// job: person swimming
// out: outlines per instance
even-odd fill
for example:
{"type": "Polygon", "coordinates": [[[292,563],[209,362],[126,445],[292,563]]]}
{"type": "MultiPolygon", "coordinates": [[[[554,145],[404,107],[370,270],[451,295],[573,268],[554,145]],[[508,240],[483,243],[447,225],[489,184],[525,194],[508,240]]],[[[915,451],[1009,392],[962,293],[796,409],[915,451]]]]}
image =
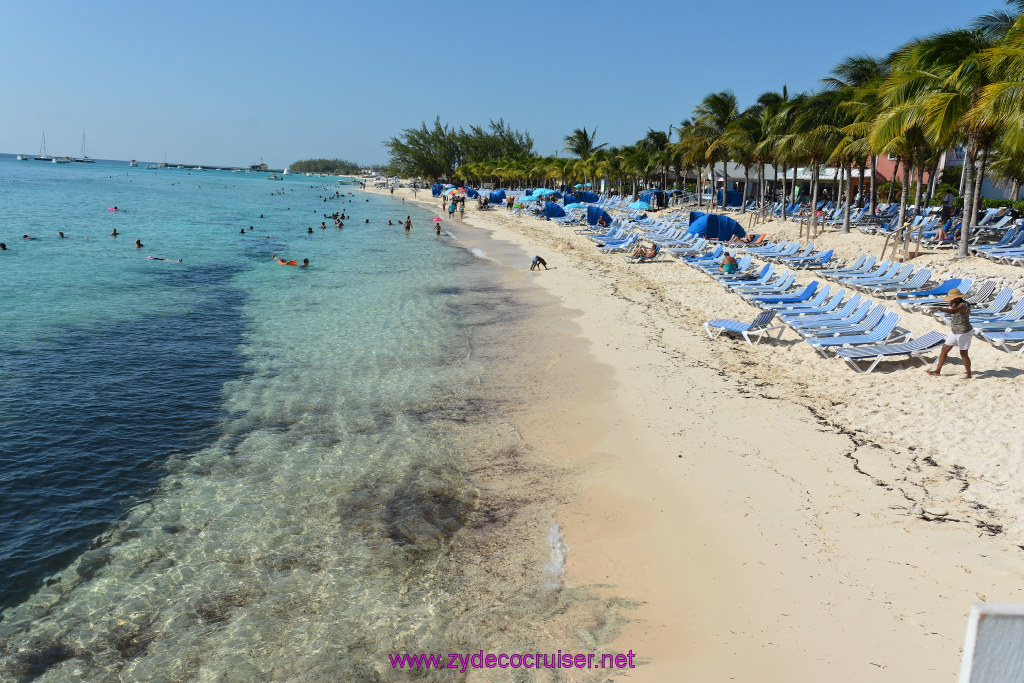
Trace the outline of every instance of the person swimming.
{"type": "Polygon", "coordinates": [[[135,247],[137,248],[141,248],[144,246],[141,242],[140,239],[136,239],[135,243],[135,247]]]}
{"type": "Polygon", "coordinates": [[[110,237],[111,236],[115,236],[115,237],[119,235],[119,234],[115,227],[110,234],[109,232],[110,237]]]}
{"type": "Polygon", "coordinates": [[[313,232],[314,232],[312,227],[310,227],[307,229],[307,233],[309,234],[313,234],[313,232]]]}
{"type": "Polygon", "coordinates": [[[177,263],[181,263],[182,259],[173,260],[161,257],[155,257],[151,256],[147,256],[148,260],[154,260],[172,262],[177,263]]]}
{"type": "Polygon", "coordinates": [[[63,232],[61,230],[58,234],[61,239],[65,239],[65,236],[63,232]]]}

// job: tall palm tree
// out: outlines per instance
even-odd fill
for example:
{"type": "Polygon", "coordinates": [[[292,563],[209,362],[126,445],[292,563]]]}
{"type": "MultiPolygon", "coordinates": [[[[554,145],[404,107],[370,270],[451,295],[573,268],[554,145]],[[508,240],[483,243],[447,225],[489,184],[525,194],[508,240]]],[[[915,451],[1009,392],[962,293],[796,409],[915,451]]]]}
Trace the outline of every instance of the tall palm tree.
{"type": "Polygon", "coordinates": [[[728,164],[730,153],[728,142],[727,131],[730,125],[740,114],[735,94],[731,90],[707,95],[693,110],[693,124],[690,134],[706,148],[706,157],[712,164],[712,178],[714,179],[713,161],[717,157],[723,161],[723,209],[727,202],[725,192],[728,188],[728,164]]]}
{"type": "Polygon", "coordinates": [[[565,146],[562,150],[573,154],[582,159],[587,159],[596,151],[605,147],[607,143],[596,144],[596,128],[592,133],[588,133],[585,127],[581,129],[575,129],[571,134],[564,137],[565,146]]]}
{"type": "Polygon", "coordinates": [[[975,161],[984,161],[999,132],[992,120],[978,115],[984,92],[992,82],[992,70],[986,60],[986,53],[993,45],[982,29],[958,29],[935,34],[910,44],[898,54],[892,71],[882,88],[883,95],[900,113],[888,117],[892,135],[900,135],[913,126],[921,126],[929,140],[938,147],[947,148],[960,141],[966,142],[966,156],[964,166],[964,226],[959,253],[962,258],[968,256],[969,228],[976,211],[976,200],[984,167],[974,176],[975,161]]]}
{"type": "MultiPolygon", "coordinates": [[[[865,194],[864,181],[867,164],[870,158],[872,173],[867,209],[873,214],[875,209],[875,187],[877,171],[877,154],[872,152],[868,139],[870,124],[879,110],[878,88],[890,71],[890,58],[881,59],[865,55],[858,55],[843,59],[830,71],[831,75],[823,80],[826,88],[843,92],[845,96],[841,108],[854,119],[842,130],[846,136],[846,152],[859,163],[858,190],[862,200],[865,194]]],[[[849,208],[847,204],[842,232],[849,232],[849,208]]],[[[852,181],[846,197],[852,200],[852,181]]]]}

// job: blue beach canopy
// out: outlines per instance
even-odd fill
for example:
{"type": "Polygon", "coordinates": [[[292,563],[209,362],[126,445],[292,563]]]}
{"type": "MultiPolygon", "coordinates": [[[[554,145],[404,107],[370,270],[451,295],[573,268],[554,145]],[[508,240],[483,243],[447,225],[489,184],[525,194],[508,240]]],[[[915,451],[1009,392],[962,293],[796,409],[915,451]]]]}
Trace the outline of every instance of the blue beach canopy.
{"type": "Polygon", "coordinates": [[[605,221],[609,226],[612,222],[612,219],[606,211],[600,207],[588,206],[587,209],[587,223],[590,225],[597,225],[598,221],[603,217],[605,221]]]}
{"type": "Polygon", "coordinates": [[[544,215],[548,218],[553,218],[566,216],[563,207],[551,201],[545,203],[544,210],[544,215]]]}
{"type": "Polygon", "coordinates": [[[466,193],[468,198],[473,199],[478,198],[479,194],[476,189],[470,188],[466,188],[466,193]]]}
{"type": "Polygon", "coordinates": [[[599,197],[595,193],[587,191],[575,192],[577,200],[582,202],[593,203],[599,201],[599,197]]]}
{"type": "Polygon", "coordinates": [[[504,203],[506,195],[504,189],[500,189],[490,193],[490,202],[493,204],[504,203]]]}
{"type": "MultiPolygon", "coordinates": [[[[727,194],[726,198],[727,200],[728,206],[735,206],[737,207],[742,205],[743,197],[743,193],[736,190],[730,190],[727,194]]],[[[722,190],[718,190],[716,197],[716,202],[718,206],[722,206],[722,190]]]]}
{"type": "Polygon", "coordinates": [[[647,203],[652,207],[663,208],[667,206],[667,194],[661,190],[649,189],[641,192],[638,196],[638,201],[642,201],[647,203]]]}
{"type": "Polygon", "coordinates": [[[745,237],[745,231],[738,222],[727,216],[716,214],[707,214],[699,217],[690,223],[687,234],[695,234],[711,240],[728,241],[732,236],[745,237]]]}
{"type": "Polygon", "coordinates": [[[566,193],[563,198],[564,199],[563,203],[566,204],[573,203],[579,201],[575,195],[566,193]]]}

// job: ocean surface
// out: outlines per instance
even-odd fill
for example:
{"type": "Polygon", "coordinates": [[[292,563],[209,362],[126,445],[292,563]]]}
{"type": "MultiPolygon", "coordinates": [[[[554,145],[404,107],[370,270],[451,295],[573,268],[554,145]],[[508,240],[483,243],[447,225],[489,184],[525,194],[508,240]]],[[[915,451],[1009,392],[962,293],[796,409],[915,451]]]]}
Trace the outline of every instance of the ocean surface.
{"type": "Polygon", "coordinates": [[[528,642],[536,624],[586,598],[561,588],[560,534],[544,524],[534,546],[501,547],[501,501],[473,475],[491,455],[523,448],[502,415],[500,392],[487,387],[488,366],[502,355],[476,346],[501,338],[513,353],[524,306],[497,283],[496,264],[448,235],[435,236],[429,211],[328,178],[172,169],[128,168],[125,162],[56,165],[1,156],[0,277],[5,294],[0,323],[0,680],[287,680],[320,675],[329,680],[392,680],[387,652],[469,651],[528,642]],[[310,268],[277,265],[271,254],[310,262],[310,268]],[[322,214],[348,213],[341,230],[322,214]],[[408,214],[415,225],[409,234],[396,224],[408,214]]]}

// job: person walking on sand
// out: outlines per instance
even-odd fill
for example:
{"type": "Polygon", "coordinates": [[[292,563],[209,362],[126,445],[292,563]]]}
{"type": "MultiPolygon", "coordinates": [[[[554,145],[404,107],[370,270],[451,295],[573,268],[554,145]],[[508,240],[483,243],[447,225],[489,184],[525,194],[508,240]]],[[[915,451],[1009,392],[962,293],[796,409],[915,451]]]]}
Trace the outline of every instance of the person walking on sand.
{"type": "Polygon", "coordinates": [[[461,221],[464,217],[465,207],[465,203],[464,199],[459,202],[459,216],[461,221]]]}
{"type": "Polygon", "coordinates": [[[964,299],[961,290],[954,288],[946,295],[946,299],[950,304],[948,308],[933,309],[950,314],[951,318],[951,332],[947,337],[939,355],[935,369],[926,371],[931,375],[935,376],[939,375],[949,352],[954,346],[958,347],[966,372],[966,379],[972,379],[972,369],[968,351],[971,344],[973,327],[970,322],[970,304],[964,299]]]}

